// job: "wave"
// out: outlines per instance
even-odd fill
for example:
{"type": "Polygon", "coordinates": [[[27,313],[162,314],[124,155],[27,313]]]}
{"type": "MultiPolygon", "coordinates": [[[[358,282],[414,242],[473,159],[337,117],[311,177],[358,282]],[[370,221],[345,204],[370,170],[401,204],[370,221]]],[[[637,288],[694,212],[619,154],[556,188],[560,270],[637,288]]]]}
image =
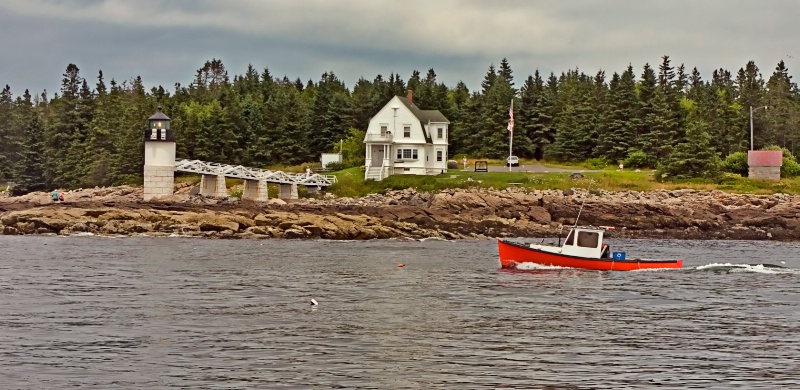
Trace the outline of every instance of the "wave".
{"type": "Polygon", "coordinates": [[[533,263],[519,263],[515,265],[515,269],[520,270],[574,270],[578,268],[564,267],[548,265],[544,265],[533,263]]]}
{"type": "Polygon", "coordinates": [[[746,272],[770,274],[796,274],[800,273],[800,270],[794,269],[772,264],[744,264],[722,263],[714,263],[710,264],[695,267],[695,270],[706,271],[735,273],[740,272],[746,272]]]}

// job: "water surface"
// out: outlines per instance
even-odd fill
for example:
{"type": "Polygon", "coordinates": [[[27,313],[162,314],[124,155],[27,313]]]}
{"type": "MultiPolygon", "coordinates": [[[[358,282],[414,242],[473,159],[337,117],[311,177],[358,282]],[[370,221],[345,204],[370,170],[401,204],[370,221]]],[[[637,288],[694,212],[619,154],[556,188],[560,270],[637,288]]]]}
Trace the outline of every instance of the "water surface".
{"type": "Polygon", "coordinates": [[[683,270],[608,272],[562,269],[498,270],[496,241],[386,241],[210,240],[186,238],[20,237],[0,236],[0,387],[28,389],[107,388],[369,388],[373,389],[558,388],[800,388],[800,263],[797,243],[738,241],[618,240],[611,245],[637,256],[685,259],[683,270]],[[787,268],[743,266],[764,262],[787,268]]]}

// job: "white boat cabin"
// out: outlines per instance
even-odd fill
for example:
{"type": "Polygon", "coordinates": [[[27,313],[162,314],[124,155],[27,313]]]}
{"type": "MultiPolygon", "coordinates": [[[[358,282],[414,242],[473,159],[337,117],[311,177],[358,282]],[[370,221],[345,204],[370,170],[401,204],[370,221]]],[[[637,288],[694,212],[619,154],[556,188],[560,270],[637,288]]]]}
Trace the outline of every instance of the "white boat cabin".
{"type": "Polygon", "coordinates": [[[530,244],[530,248],[548,252],[588,258],[610,258],[610,251],[608,245],[603,243],[605,229],[593,227],[578,227],[571,229],[562,246],[558,246],[541,244],[530,244]]]}

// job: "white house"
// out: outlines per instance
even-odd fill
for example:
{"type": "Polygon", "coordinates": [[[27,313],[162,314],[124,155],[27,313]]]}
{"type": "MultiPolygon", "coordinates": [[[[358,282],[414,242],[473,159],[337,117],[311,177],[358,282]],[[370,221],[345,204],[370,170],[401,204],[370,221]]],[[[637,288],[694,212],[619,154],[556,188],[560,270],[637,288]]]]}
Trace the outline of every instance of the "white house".
{"type": "Polygon", "coordinates": [[[421,110],[413,104],[413,92],[409,89],[407,99],[396,95],[371,119],[364,140],[366,145],[365,168],[365,179],[381,180],[389,176],[399,174],[434,175],[447,172],[448,138],[449,121],[439,110],[421,110]]]}

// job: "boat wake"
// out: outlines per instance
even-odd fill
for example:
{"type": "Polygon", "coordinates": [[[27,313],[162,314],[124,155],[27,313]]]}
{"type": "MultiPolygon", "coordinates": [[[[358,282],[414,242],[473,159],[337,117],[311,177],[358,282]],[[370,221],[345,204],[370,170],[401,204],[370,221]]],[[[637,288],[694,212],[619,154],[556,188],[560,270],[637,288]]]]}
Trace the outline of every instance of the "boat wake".
{"type": "Polygon", "coordinates": [[[800,270],[794,269],[772,264],[743,264],[721,263],[706,264],[708,265],[697,266],[694,270],[703,271],[721,272],[732,273],[753,273],[776,274],[800,274],[800,270]]]}
{"type": "Polygon", "coordinates": [[[536,264],[538,263],[518,263],[514,268],[517,270],[573,270],[577,268],[564,267],[536,264]]]}

